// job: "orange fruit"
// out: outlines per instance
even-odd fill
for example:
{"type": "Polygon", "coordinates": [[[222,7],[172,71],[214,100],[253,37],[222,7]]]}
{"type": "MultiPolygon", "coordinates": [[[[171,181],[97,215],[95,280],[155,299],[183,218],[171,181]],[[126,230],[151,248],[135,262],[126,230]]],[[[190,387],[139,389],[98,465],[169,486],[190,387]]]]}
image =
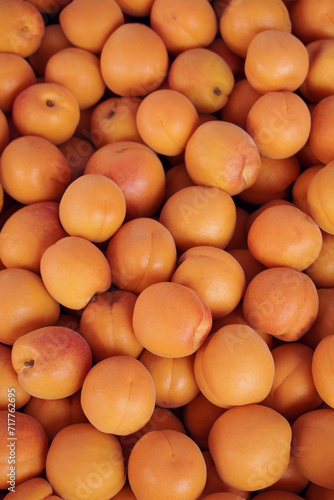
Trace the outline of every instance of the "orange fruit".
{"type": "Polygon", "coordinates": [[[10,113],[16,96],[24,89],[31,85],[36,83],[36,76],[32,67],[26,59],[17,54],[7,53],[0,53],[0,87],[1,91],[0,102],[0,109],[5,113],[10,113]]]}
{"type": "Polygon", "coordinates": [[[10,412],[12,408],[17,410],[23,407],[31,399],[31,395],[19,384],[17,374],[14,369],[11,361],[12,347],[2,344],[0,346],[0,362],[1,372],[3,375],[3,382],[0,391],[0,410],[6,410],[10,412]]]}
{"type": "Polygon", "coordinates": [[[315,103],[333,93],[333,87],[330,60],[332,60],[334,48],[334,39],[320,39],[307,44],[306,47],[309,59],[309,70],[304,81],[301,85],[299,90],[304,97],[309,101],[315,103]]]}
{"type": "Polygon", "coordinates": [[[310,215],[322,230],[330,234],[334,234],[334,208],[330,192],[331,180],[334,174],[334,160],[332,160],[317,172],[313,177],[309,185],[307,192],[307,202],[310,215]]]}
{"type": "Polygon", "coordinates": [[[332,408],[334,407],[334,400],[333,381],[334,375],[332,367],[332,361],[334,341],[334,334],[332,335],[328,335],[319,342],[314,351],[312,362],[312,373],[315,386],[318,393],[321,398],[326,404],[332,408]]]}
{"type": "Polygon", "coordinates": [[[316,40],[325,39],[330,39],[334,37],[334,29],[332,20],[332,16],[334,12],[332,0],[326,0],[318,4],[316,0],[297,0],[292,2],[289,11],[293,30],[297,37],[304,43],[309,43],[316,40]]]}
{"type": "Polygon", "coordinates": [[[10,141],[10,133],[8,121],[6,116],[2,110],[0,108],[0,154],[1,154],[10,141]]]}
{"type": "Polygon", "coordinates": [[[332,112],[334,104],[334,96],[332,94],[323,98],[315,104],[311,112],[311,127],[309,135],[309,146],[311,151],[319,163],[326,164],[334,160],[334,152],[333,145],[331,140],[333,128],[334,125],[332,112]]]}

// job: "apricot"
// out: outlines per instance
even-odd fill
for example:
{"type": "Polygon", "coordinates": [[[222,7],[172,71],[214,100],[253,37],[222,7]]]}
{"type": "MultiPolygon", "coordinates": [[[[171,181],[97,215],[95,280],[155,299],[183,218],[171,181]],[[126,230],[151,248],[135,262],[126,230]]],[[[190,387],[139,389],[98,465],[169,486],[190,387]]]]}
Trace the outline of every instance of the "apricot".
{"type": "Polygon", "coordinates": [[[66,231],[62,228],[59,218],[59,203],[50,201],[43,201],[30,204],[19,209],[9,217],[2,227],[0,234],[0,256],[1,260],[7,268],[19,268],[29,270],[39,274],[40,270],[40,261],[44,252],[48,247],[67,235],[66,231]],[[19,233],[20,237],[16,237],[19,233]]]}
{"type": "Polygon", "coordinates": [[[185,434],[174,430],[157,430],[148,433],[138,440],[131,452],[128,464],[128,479],[132,490],[138,500],[150,500],[185,499],[194,500],[198,498],[204,488],[206,480],[206,465],[200,449],[192,439],[185,434]]]}
{"type": "Polygon", "coordinates": [[[36,135],[44,138],[57,145],[69,139],[73,134],[79,122],[80,114],[79,104],[71,91],[67,89],[64,85],[44,81],[30,86],[20,92],[15,99],[12,108],[12,116],[13,122],[20,135],[36,135]]]}
{"type": "Polygon", "coordinates": [[[171,281],[183,285],[187,286],[199,293],[211,310],[212,318],[214,319],[225,315],[231,312],[242,299],[246,286],[246,280],[244,271],[238,261],[230,254],[224,250],[211,246],[196,246],[189,249],[180,256],[177,262],[177,267],[171,277],[171,281]]]}
{"type": "Polygon", "coordinates": [[[332,18],[333,12],[334,12],[331,0],[326,0],[319,5],[316,0],[297,0],[292,2],[289,11],[294,33],[303,43],[309,43],[316,40],[325,39],[329,39],[334,37],[334,30],[332,18]]]}
{"type": "Polygon", "coordinates": [[[108,290],[111,284],[111,271],[107,260],[103,253],[95,244],[84,238],[76,236],[68,236],[61,239],[46,249],[41,259],[40,267],[41,277],[46,288],[54,299],[62,305],[71,309],[78,310],[86,306],[93,296],[98,293],[102,293],[108,290]]]}
{"type": "Polygon", "coordinates": [[[271,486],[267,487],[265,491],[269,491],[276,490],[298,494],[303,494],[303,490],[309,485],[309,481],[297,468],[292,457],[290,456],[289,464],[287,468],[281,477],[271,486]]]}
{"type": "Polygon", "coordinates": [[[138,341],[134,333],[132,322],[133,312],[137,296],[132,292],[120,290],[114,290],[100,294],[86,305],[80,317],[80,332],[91,348],[94,361],[98,362],[108,357],[116,355],[127,355],[138,358],[143,350],[143,346],[138,341]]]}
{"type": "Polygon", "coordinates": [[[18,54],[6,53],[0,53],[0,87],[1,91],[0,104],[0,109],[5,113],[10,113],[16,96],[24,89],[29,86],[36,83],[36,76],[33,69],[27,60],[18,54]]]}
{"type": "Polygon", "coordinates": [[[334,234],[334,208],[330,192],[330,188],[334,172],[334,160],[332,160],[316,173],[313,177],[309,185],[307,192],[307,202],[310,214],[314,220],[322,230],[330,234],[334,234]]]}
{"type": "Polygon", "coordinates": [[[328,335],[319,342],[314,351],[312,362],[312,374],[314,383],[317,391],[322,400],[330,407],[334,408],[334,400],[333,381],[334,375],[332,366],[333,366],[332,362],[334,341],[334,334],[332,335],[328,335]]]}
{"type": "Polygon", "coordinates": [[[3,344],[12,345],[21,336],[35,329],[51,325],[58,319],[60,312],[60,308],[59,304],[48,292],[41,278],[35,273],[28,270],[17,268],[5,268],[0,271],[0,322],[1,326],[0,335],[0,340],[3,344]]]}
{"type": "Polygon", "coordinates": [[[255,142],[261,155],[277,159],[290,157],[297,153],[306,143],[309,137],[311,128],[311,114],[307,105],[301,97],[294,92],[288,91],[276,91],[274,92],[267,92],[256,100],[248,114],[246,124],[246,129],[255,142]]]}
{"type": "Polygon", "coordinates": [[[243,300],[243,310],[245,318],[251,327],[268,333],[281,340],[288,342],[300,339],[311,327],[318,313],[319,301],[316,287],[310,278],[302,272],[288,267],[274,267],[265,270],[256,275],[246,288],[243,300]]]}
{"type": "Polygon", "coordinates": [[[91,121],[90,126],[93,145],[98,149],[112,142],[125,141],[142,142],[138,129],[136,119],[137,111],[142,99],[137,97],[125,96],[123,97],[111,97],[101,101],[95,106],[91,116],[91,121]]]}
{"type": "Polygon", "coordinates": [[[292,27],[288,9],[282,0],[230,0],[227,4],[221,15],[219,23],[219,30],[222,37],[229,48],[235,53],[241,57],[246,58],[247,50],[253,38],[259,33],[266,30],[273,29],[291,33],[292,27]]]}
{"type": "Polygon", "coordinates": [[[225,247],[225,251],[230,251],[236,249],[247,249],[247,232],[246,227],[248,218],[250,214],[246,209],[242,207],[237,204],[236,207],[236,217],[235,228],[231,238],[229,242],[225,247]]]}
{"type": "Polygon", "coordinates": [[[334,104],[334,95],[330,95],[323,98],[315,104],[314,108],[311,111],[311,127],[309,137],[309,145],[312,152],[317,159],[319,163],[327,164],[334,160],[334,151],[331,139],[334,123],[332,115],[332,112],[334,104]]]}
{"type": "Polygon", "coordinates": [[[41,500],[53,498],[52,494],[53,490],[50,484],[47,480],[42,477],[34,477],[27,480],[18,485],[14,490],[9,492],[4,498],[8,500],[15,499],[20,500],[41,500]]]}
{"type": "Polygon", "coordinates": [[[0,46],[0,53],[13,53],[25,58],[29,56],[37,50],[44,34],[45,26],[43,17],[36,7],[28,2],[23,0],[1,0],[0,4],[1,12],[0,37],[1,41],[0,46]]]}
{"type": "Polygon", "coordinates": [[[165,174],[166,185],[165,188],[165,194],[164,201],[171,197],[174,193],[185,187],[191,186],[195,185],[191,179],[187,171],[184,163],[180,163],[173,166],[168,169],[165,174]]]}
{"type": "Polygon", "coordinates": [[[226,192],[232,196],[241,192],[252,185],[255,181],[260,169],[260,158],[258,149],[250,135],[240,127],[235,124],[218,120],[204,123],[199,126],[192,135],[185,148],[185,165],[192,180],[199,185],[216,187],[226,192]]]}
{"type": "Polygon", "coordinates": [[[249,111],[256,101],[262,94],[254,89],[250,84],[246,78],[242,78],[236,81],[228,97],[227,103],[223,107],[220,112],[220,116],[223,121],[235,124],[245,130],[246,128],[246,122],[249,111]]]}
{"type": "Polygon", "coordinates": [[[284,344],[274,348],[271,352],[274,360],[275,368],[274,378],[272,387],[268,395],[262,404],[270,407],[280,413],[289,420],[294,420],[303,414],[309,411],[314,410],[322,403],[322,399],[315,386],[312,374],[312,366],[313,350],[309,347],[297,342],[284,344]]]}
{"type": "Polygon", "coordinates": [[[218,29],[218,25],[215,12],[210,3],[203,0],[155,0],[152,5],[150,13],[150,25],[161,37],[169,53],[174,56],[188,49],[207,46],[215,39],[218,29]]]}
{"type": "Polygon", "coordinates": [[[234,85],[234,76],[227,62],[218,54],[207,48],[200,47],[186,50],[180,53],[171,63],[168,75],[168,83],[170,88],[180,92],[186,96],[193,104],[199,113],[214,113],[222,109],[227,102],[234,85]]]}
{"type": "Polygon", "coordinates": [[[3,409],[0,413],[0,488],[3,490],[11,486],[15,487],[28,480],[40,475],[45,469],[46,458],[48,451],[48,440],[42,425],[34,418],[19,411],[11,413],[3,409]],[[15,475],[13,472],[13,463],[15,468],[15,475]],[[14,459],[14,462],[10,461],[14,459]]]}
{"type": "Polygon", "coordinates": [[[267,29],[256,34],[251,41],[248,47],[244,67],[246,77],[251,86],[261,93],[276,91],[289,91],[294,92],[303,84],[308,74],[309,66],[309,57],[308,52],[305,46],[296,36],[289,32],[276,29],[267,29]]]}
{"type": "Polygon", "coordinates": [[[100,65],[103,79],[108,89],[120,96],[144,96],[157,89],[165,78],[167,74],[169,64],[167,48],[157,31],[151,27],[138,22],[125,23],[114,30],[103,45],[100,57],[100,65]]]}
{"type": "Polygon", "coordinates": [[[306,45],[306,49],[309,57],[309,69],[305,79],[300,88],[301,95],[311,102],[316,103],[322,99],[334,93],[334,89],[332,81],[333,76],[331,72],[331,66],[330,61],[332,60],[334,51],[334,39],[321,39],[312,42],[306,45]]]}
{"type": "MultiPolygon", "coordinates": [[[[207,46],[208,49],[216,53],[222,57],[226,61],[233,73],[235,80],[238,81],[244,77],[244,59],[234,53],[226,44],[218,32],[217,35],[213,41],[207,46]]],[[[215,10],[219,5],[223,4],[217,0],[213,0],[212,5],[215,10]]]]}
{"type": "Polygon", "coordinates": [[[287,205],[268,208],[261,213],[254,221],[251,225],[248,232],[248,247],[253,257],[267,267],[276,267],[281,266],[290,267],[299,271],[303,271],[313,263],[319,256],[322,246],[322,234],[320,228],[311,217],[295,207],[287,205]]]}
{"type": "Polygon", "coordinates": [[[322,487],[333,489],[334,482],[332,473],[334,460],[333,451],[333,444],[334,436],[333,431],[334,413],[333,409],[318,409],[305,413],[293,422],[292,427],[292,439],[291,454],[297,467],[304,476],[312,482],[322,487]]]}
{"type": "Polygon", "coordinates": [[[161,205],[164,198],[165,186],[165,175],[162,163],[158,155],[150,148],[146,145],[135,141],[116,141],[100,148],[96,151],[88,161],[83,174],[101,174],[106,176],[113,180],[119,186],[123,193],[126,203],[126,221],[138,217],[152,217],[161,205]]]}
{"type": "Polygon", "coordinates": [[[75,135],[72,135],[68,140],[63,143],[58,145],[58,147],[65,157],[69,165],[70,171],[70,183],[82,175],[86,167],[87,163],[90,158],[94,153],[96,149],[93,144],[89,141],[75,135]]]}
{"type": "Polygon", "coordinates": [[[223,408],[231,406],[244,405],[262,402],[268,394],[274,381],[274,362],[268,345],[250,326],[241,324],[230,324],[222,327],[208,337],[207,341],[196,354],[194,367],[195,375],[199,388],[205,397],[214,404],[223,408]]]}
{"type": "Polygon", "coordinates": [[[25,406],[31,397],[29,393],[20,385],[17,375],[13,367],[11,359],[12,347],[0,343],[0,365],[3,381],[0,390],[0,410],[9,410],[11,408],[18,410],[24,406],[25,406]]]}
{"type": "Polygon", "coordinates": [[[160,282],[146,287],[139,295],[136,301],[133,314],[133,326],[135,335],[144,348],[156,355],[175,358],[191,355],[203,345],[210,331],[212,323],[212,316],[209,307],[204,300],[198,293],[187,286],[171,282],[160,282]]]}
{"type": "Polygon", "coordinates": [[[175,269],[177,254],[176,246],[173,238],[170,232],[163,224],[156,220],[145,217],[141,217],[129,221],[123,224],[110,240],[106,249],[106,257],[109,263],[111,271],[112,282],[117,288],[129,291],[139,295],[146,287],[158,282],[169,281],[175,269]]]}
{"type": "Polygon", "coordinates": [[[333,316],[334,312],[332,306],[334,298],[334,290],[331,286],[330,288],[317,288],[319,304],[319,308],[317,316],[311,327],[301,339],[301,342],[314,350],[321,340],[330,335],[334,335],[334,320],[333,316]]]}
{"type": "Polygon", "coordinates": [[[59,14],[59,22],[67,39],[75,46],[87,50],[96,54],[100,54],[105,43],[112,32],[124,23],[124,15],[118,3],[114,0],[105,0],[101,1],[93,0],[87,0],[83,2],[79,0],[75,0],[67,3],[61,10],[59,14]],[[87,37],[87,29],[91,34],[87,37]]]}
{"type": "Polygon", "coordinates": [[[51,443],[46,459],[46,476],[55,493],[61,497],[71,500],[88,497],[92,500],[108,500],[121,490],[126,480],[121,446],[116,436],[101,432],[89,423],[78,423],[70,425],[59,431],[51,443]]]}
{"type": "Polygon", "coordinates": [[[156,394],[153,379],[149,371],[139,360],[127,355],[115,355],[96,363],[87,374],[81,389],[81,404],[83,411],[90,422],[98,431],[119,435],[127,435],[141,429],[149,420],[154,412],[156,394]]]}
{"type": "Polygon", "coordinates": [[[23,409],[23,413],[30,415],[40,422],[44,429],[50,444],[58,432],[69,425],[88,422],[88,420],[82,410],[80,400],[80,391],[78,391],[73,394],[64,398],[52,399],[47,399],[31,396],[28,402],[23,409]]]}
{"type": "Polygon", "coordinates": [[[293,203],[296,206],[305,213],[309,215],[309,209],[307,199],[307,193],[309,185],[314,176],[314,175],[324,166],[320,164],[318,165],[311,166],[302,171],[301,171],[292,184],[291,195],[293,203]]]}

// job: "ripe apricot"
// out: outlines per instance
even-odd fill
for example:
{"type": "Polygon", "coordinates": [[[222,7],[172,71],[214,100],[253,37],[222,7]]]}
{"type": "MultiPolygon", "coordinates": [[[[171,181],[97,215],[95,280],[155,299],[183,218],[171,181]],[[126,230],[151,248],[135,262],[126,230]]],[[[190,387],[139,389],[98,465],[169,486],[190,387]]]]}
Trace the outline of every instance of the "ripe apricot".
{"type": "Polygon", "coordinates": [[[322,164],[311,166],[300,172],[292,184],[291,195],[293,203],[296,206],[305,213],[309,215],[309,209],[307,199],[307,193],[309,185],[314,176],[323,166],[322,164]]]}
{"type": "Polygon", "coordinates": [[[250,135],[240,127],[235,124],[218,120],[204,123],[199,126],[192,135],[185,148],[185,164],[190,177],[196,184],[200,185],[217,187],[233,196],[241,192],[252,185],[255,181],[260,169],[260,158],[258,149],[250,135]]]}
{"type": "Polygon", "coordinates": [[[289,157],[297,153],[306,143],[309,137],[311,128],[311,115],[308,106],[304,101],[297,93],[289,91],[277,91],[273,92],[268,92],[258,98],[251,108],[248,114],[246,124],[246,129],[255,142],[261,155],[279,159],[289,157]]]}
{"type": "Polygon", "coordinates": [[[11,356],[13,367],[18,375],[18,381],[27,392],[33,396],[48,399],[57,399],[67,397],[78,391],[81,387],[85,377],[92,365],[92,355],[89,345],[80,334],[68,328],[59,326],[48,326],[31,331],[19,337],[13,344],[11,356]]]}
{"type": "Polygon", "coordinates": [[[221,109],[220,114],[222,120],[237,125],[243,129],[246,129],[246,122],[248,113],[255,102],[262,94],[254,89],[250,84],[247,79],[244,77],[236,81],[229,95],[228,100],[224,107],[221,109]]]}
{"type": "Polygon", "coordinates": [[[334,207],[332,201],[330,188],[332,184],[332,180],[334,173],[334,160],[332,160],[316,173],[313,177],[309,185],[307,192],[307,202],[310,214],[314,220],[322,230],[330,234],[334,234],[334,207]]]}
{"type": "Polygon", "coordinates": [[[145,366],[139,360],[127,355],[115,355],[104,359],[93,366],[86,376],[81,389],[81,406],[86,416],[93,426],[102,432],[119,435],[126,435],[135,432],[147,424],[153,413],[155,405],[155,387],[152,376],[145,366]],[[107,379],[108,384],[104,384],[107,379]]]}
{"type": "Polygon", "coordinates": [[[70,425],[59,431],[50,445],[46,460],[46,476],[56,494],[64,498],[71,500],[88,497],[92,500],[108,500],[121,490],[126,480],[121,446],[116,436],[101,432],[89,423],[79,423],[70,425]]]}
{"type": "Polygon", "coordinates": [[[145,96],[138,108],[136,118],[137,127],[142,140],[157,153],[171,156],[175,156],[183,152],[189,140],[193,133],[199,125],[199,117],[195,107],[189,98],[179,91],[170,89],[158,89],[145,96]]]}
{"type": "Polygon", "coordinates": [[[296,36],[289,32],[276,29],[267,29],[256,34],[251,41],[248,47],[244,67],[246,77],[253,88],[262,93],[273,91],[289,91],[293,92],[299,88],[303,83],[308,74],[309,66],[309,57],[308,52],[305,46],[296,36]],[[270,45],[270,51],[267,50],[270,45]]]}
{"type": "Polygon", "coordinates": [[[0,487],[3,490],[11,486],[15,487],[28,480],[40,475],[44,471],[48,447],[48,440],[42,425],[34,418],[19,411],[14,412],[12,415],[6,410],[0,411],[0,487]],[[15,475],[11,466],[13,458],[15,465],[15,475]],[[14,434],[15,440],[9,433],[10,429],[14,434]],[[9,480],[14,484],[8,483],[9,480]]]}
{"type": "MultiPolygon", "coordinates": [[[[206,47],[210,50],[216,53],[222,57],[227,63],[232,71],[233,74],[236,81],[239,81],[239,79],[244,78],[244,59],[235,54],[226,44],[218,32],[217,35],[213,41],[206,47]]],[[[214,9],[221,2],[213,0],[212,4],[214,9]]]]}
{"type": "Polygon", "coordinates": [[[194,369],[196,379],[200,389],[204,396],[217,406],[223,407],[260,403],[268,395],[273,383],[274,375],[274,362],[269,347],[265,342],[250,326],[241,324],[229,324],[219,329],[209,337],[207,341],[196,354],[194,369]]]}
{"type": "Polygon", "coordinates": [[[208,306],[199,294],[187,286],[171,282],[160,282],[146,287],[139,295],[135,304],[133,316],[133,326],[135,335],[144,348],[157,355],[175,358],[190,355],[202,346],[211,329],[212,317],[208,306]]]}
{"type": "Polygon", "coordinates": [[[241,248],[239,249],[235,249],[229,250],[229,254],[239,263],[243,270],[245,275],[246,282],[246,286],[257,274],[265,269],[265,266],[258,261],[258,260],[254,258],[249,249],[245,248],[241,248]]]}
{"type": "Polygon", "coordinates": [[[306,99],[314,103],[318,102],[323,98],[333,94],[334,90],[333,83],[333,75],[331,72],[331,66],[330,61],[332,60],[334,51],[334,39],[320,39],[307,44],[306,47],[309,59],[309,69],[304,81],[301,85],[299,90],[306,99]]]}
{"type": "Polygon", "coordinates": [[[333,316],[334,312],[332,306],[334,299],[334,290],[331,286],[330,288],[317,288],[319,303],[319,308],[317,316],[311,327],[302,338],[301,342],[314,350],[322,339],[328,336],[334,334],[334,320],[333,316]]]}
{"type": "Polygon", "coordinates": [[[168,83],[170,88],[180,92],[186,96],[192,102],[199,113],[214,113],[220,110],[228,102],[228,97],[234,86],[234,76],[227,62],[218,54],[207,48],[200,47],[186,50],[180,53],[172,62],[169,69],[168,78],[168,83]]]}
{"type": "Polygon", "coordinates": [[[11,268],[16,267],[29,270],[39,274],[40,270],[40,261],[44,252],[48,247],[67,235],[60,223],[59,216],[59,203],[44,201],[30,204],[19,209],[9,217],[2,227],[0,234],[0,256],[1,260],[7,268],[11,268]],[[20,238],[16,237],[20,233],[20,238]]]}
{"type": "Polygon", "coordinates": [[[29,86],[36,83],[36,76],[32,67],[26,59],[16,54],[8,53],[0,53],[0,87],[1,91],[0,102],[0,109],[5,113],[10,113],[16,96],[24,89],[29,86]]]}
{"type": "Polygon", "coordinates": [[[309,137],[309,145],[313,154],[317,159],[319,163],[326,164],[334,160],[334,152],[333,145],[331,140],[334,123],[333,119],[334,99],[334,95],[330,95],[323,98],[315,104],[311,112],[311,127],[309,137]]]}
{"type": "Polygon", "coordinates": [[[289,420],[294,420],[304,413],[315,409],[322,403],[322,399],[315,386],[312,375],[312,366],[313,350],[309,347],[298,342],[283,344],[274,348],[271,352],[274,360],[275,368],[274,378],[272,387],[267,397],[262,404],[272,408],[280,413],[289,420]]]}
{"type": "Polygon", "coordinates": [[[311,217],[295,207],[288,205],[278,205],[262,211],[250,226],[248,233],[248,247],[253,257],[267,267],[276,267],[281,266],[290,267],[299,271],[303,271],[317,259],[320,253],[322,245],[322,234],[320,228],[311,217]]]}
{"type": "Polygon", "coordinates": [[[325,288],[334,286],[334,267],[333,263],[334,239],[334,235],[326,232],[322,230],[322,237],[323,241],[322,246],[320,253],[318,257],[305,271],[305,272],[313,281],[318,288],[325,288]]]}
{"type": "Polygon", "coordinates": [[[292,457],[290,456],[289,464],[287,468],[281,477],[271,486],[267,487],[265,491],[269,491],[276,490],[298,494],[302,494],[304,489],[309,485],[309,481],[297,468],[292,457]]]}
{"type": "Polygon", "coordinates": [[[143,142],[138,131],[136,119],[137,111],[142,99],[125,95],[124,97],[111,97],[100,102],[95,106],[91,116],[91,123],[90,123],[92,142],[96,148],[100,148],[112,142],[123,141],[143,142]]]}
{"type": "Polygon", "coordinates": [[[165,44],[157,32],[150,27],[139,22],[125,23],[113,31],[103,46],[100,57],[100,65],[103,79],[108,89],[120,96],[144,96],[157,89],[164,79],[167,74],[169,64],[168,57],[168,53],[165,44]]]}
{"type": "Polygon", "coordinates": [[[70,235],[82,237],[94,242],[99,243],[108,240],[120,227],[124,221],[126,210],[126,205],[123,193],[116,183],[112,179],[100,174],[89,174],[80,176],[69,184],[61,197],[59,205],[59,218],[62,225],[66,232],[70,235]]]}
{"type": "Polygon", "coordinates": [[[217,33],[218,25],[214,10],[210,4],[203,0],[155,0],[150,11],[150,24],[154,30],[158,33],[164,42],[169,53],[174,56],[182,52],[187,49],[199,47],[205,47],[213,41],[217,33]]]}
{"type": "Polygon", "coordinates": [[[219,23],[219,30],[222,37],[229,48],[235,53],[241,57],[245,58],[251,41],[257,33],[270,29],[280,30],[290,33],[292,28],[288,10],[282,0],[230,0],[223,11],[219,23]]]}
{"type": "Polygon", "coordinates": [[[334,37],[334,28],[332,18],[334,12],[331,0],[326,0],[318,4],[316,0],[297,0],[292,2],[289,11],[293,30],[296,36],[304,43],[309,43],[316,40],[325,39],[330,39],[334,37]]]}
{"type": "Polygon", "coordinates": [[[50,499],[55,498],[60,498],[52,495],[53,490],[50,484],[47,480],[42,477],[34,477],[21,483],[13,490],[8,492],[4,498],[8,500],[14,499],[21,500],[41,500],[46,498],[50,499]]]}
{"type": "Polygon", "coordinates": [[[40,267],[41,277],[46,288],[52,297],[63,306],[76,310],[83,309],[95,294],[104,292],[109,289],[111,282],[111,274],[109,264],[103,253],[95,244],[84,238],[75,236],[68,236],[61,239],[46,249],[41,259],[40,267]]]}
{"type": "Polygon", "coordinates": [[[75,46],[87,50],[96,54],[100,54],[105,43],[112,32],[124,23],[124,15],[118,3],[114,0],[105,0],[101,1],[93,0],[86,0],[83,2],[79,0],[70,1],[59,13],[59,22],[67,39],[75,46]],[[87,30],[91,34],[87,37],[87,30]]]}
{"type": "Polygon", "coordinates": [[[3,344],[12,345],[21,336],[35,329],[53,324],[58,319],[60,312],[60,308],[59,304],[48,292],[41,278],[35,273],[28,270],[17,268],[5,269],[0,270],[0,322],[1,326],[0,335],[0,339],[3,344]]]}
{"type": "Polygon", "coordinates": [[[17,410],[25,406],[31,397],[31,395],[22,387],[18,381],[17,373],[14,370],[11,359],[12,347],[0,343],[0,365],[2,376],[2,384],[0,388],[0,410],[7,410],[12,407],[17,410]],[[12,397],[12,401],[8,400],[12,397]]]}
{"type": "Polygon", "coordinates": [[[211,310],[212,318],[214,319],[225,315],[231,312],[242,299],[246,286],[246,281],[245,274],[240,264],[234,257],[224,250],[211,246],[196,246],[189,249],[180,256],[177,262],[177,266],[170,281],[187,286],[199,293],[211,310]]]}
{"type": "Polygon", "coordinates": [[[312,372],[314,383],[319,395],[326,404],[332,408],[334,407],[334,400],[333,381],[334,375],[332,365],[333,367],[332,357],[333,359],[334,339],[334,334],[327,336],[321,340],[315,348],[312,361],[312,372]]]}
{"type": "Polygon", "coordinates": [[[109,263],[111,271],[112,281],[117,288],[129,291],[138,295],[141,292],[148,286],[158,282],[169,281],[175,269],[177,254],[175,243],[171,234],[165,226],[157,220],[144,217],[140,217],[127,222],[113,235],[108,244],[106,251],[106,257],[109,263]]]}
{"type": "Polygon", "coordinates": [[[79,122],[80,112],[79,104],[73,94],[63,85],[55,83],[42,82],[31,85],[19,93],[15,99],[12,108],[12,116],[13,122],[18,131],[22,135],[36,135],[44,138],[57,145],[69,139],[73,134],[79,122]]]}
{"type": "Polygon", "coordinates": [[[151,217],[158,209],[163,201],[165,188],[165,175],[162,163],[158,155],[150,148],[146,145],[135,141],[116,141],[98,149],[88,161],[85,169],[84,174],[101,174],[106,176],[113,180],[121,189],[125,198],[126,204],[126,221],[138,217],[151,217]]]}
{"type": "Polygon", "coordinates": [[[192,439],[185,434],[174,430],[156,430],[146,434],[136,443],[131,452],[128,464],[128,479],[133,492],[138,500],[150,500],[185,499],[194,500],[198,498],[204,488],[206,480],[206,465],[200,449],[192,439]]]}
{"type": "Polygon", "coordinates": [[[24,407],[23,412],[26,414],[30,415],[40,422],[44,429],[50,444],[58,432],[69,425],[88,422],[88,420],[82,410],[80,400],[80,391],[78,391],[73,394],[64,398],[52,399],[46,399],[32,396],[24,407]]]}
{"type": "Polygon", "coordinates": [[[334,481],[332,472],[334,462],[333,447],[334,435],[333,431],[334,413],[334,409],[318,409],[305,413],[293,422],[292,427],[292,441],[291,454],[297,467],[306,478],[320,486],[333,489],[334,481]]]}
{"type": "Polygon", "coordinates": [[[179,252],[183,252],[194,246],[203,245],[214,246],[220,248],[224,248],[229,242],[233,234],[236,222],[236,207],[232,196],[226,192],[216,187],[210,187],[194,185],[181,189],[172,195],[163,205],[160,213],[159,220],[170,232],[173,237],[177,248],[179,252]]]}
{"type": "Polygon", "coordinates": [[[243,311],[246,320],[252,328],[262,330],[284,341],[295,341],[301,338],[312,325],[318,313],[319,301],[316,287],[310,278],[302,272],[288,267],[274,267],[265,270],[256,275],[246,288],[243,300],[243,311]]]}
{"type": "Polygon", "coordinates": [[[137,359],[143,350],[143,346],[138,341],[134,333],[132,323],[132,319],[134,307],[137,297],[134,293],[128,291],[118,290],[113,290],[97,295],[96,298],[88,303],[82,312],[80,319],[80,332],[90,346],[93,356],[94,361],[98,362],[108,357],[116,355],[128,355],[137,359]]]}
{"type": "Polygon", "coordinates": [[[41,14],[35,6],[23,0],[1,0],[0,5],[1,13],[0,36],[0,53],[13,53],[25,58],[29,56],[37,50],[44,34],[45,27],[44,20],[41,14]]]}

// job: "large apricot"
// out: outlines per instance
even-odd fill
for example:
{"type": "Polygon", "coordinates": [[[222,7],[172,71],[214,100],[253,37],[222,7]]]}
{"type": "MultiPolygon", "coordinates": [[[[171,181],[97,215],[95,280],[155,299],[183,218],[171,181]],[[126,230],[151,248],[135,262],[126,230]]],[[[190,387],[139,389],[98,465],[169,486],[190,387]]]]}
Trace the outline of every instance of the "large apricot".
{"type": "Polygon", "coordinates": [[[316,0],[297,0],[292,2],[289,11],[294,33],[303,43],[309,43],[316,40],[326,39],[330,39],[334,37],[333,14],[334,13],[332,0],[325,0],[319,4],[316,0]]]}

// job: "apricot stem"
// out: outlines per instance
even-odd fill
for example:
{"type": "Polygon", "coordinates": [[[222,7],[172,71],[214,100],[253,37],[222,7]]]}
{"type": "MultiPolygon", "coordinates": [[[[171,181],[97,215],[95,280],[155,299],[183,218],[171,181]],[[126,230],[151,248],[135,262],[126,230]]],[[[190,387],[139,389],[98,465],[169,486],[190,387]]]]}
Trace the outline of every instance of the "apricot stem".
{"type": "Polygon", "coordinates": [[[220,96],[222,92],[220,91],[222,90],[218,89],[220,88],[215,86],[213,89],[213,93],[218,96],[220,96]]]}
{"type": "Polygon", "coordinates": [[[25,362],[24,365],[26,367],[33,367],[34,365],[34,360],[32,359],[30,360],[25,362]]]}
{"type": "Polygon", "coordinates": [[[51,100],[47,100],[46,105],[50,107],[53,107],[54,106],[54,102],[51,100]]]}

